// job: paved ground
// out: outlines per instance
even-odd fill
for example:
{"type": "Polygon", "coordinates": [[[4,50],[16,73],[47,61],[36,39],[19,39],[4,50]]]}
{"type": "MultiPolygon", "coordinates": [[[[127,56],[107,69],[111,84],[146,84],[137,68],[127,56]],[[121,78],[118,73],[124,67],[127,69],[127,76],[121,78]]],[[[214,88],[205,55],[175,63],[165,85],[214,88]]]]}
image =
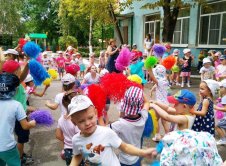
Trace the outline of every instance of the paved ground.
{"type": "MultiPolygon", "coordinates": [[[[55,122],[53,126],[49,128],[45,127],[35,127],[37,128],[31,130],[30,142],[27,144],[25,148],[27,152],[32,154],[35,161],[34,166],[60,166],[65,165],[65,162],[61,159],[59,155],[61,150],[61,145],[57,139],[55,137],[55,130],[57,123],[57,121],[60,115],[60,110],[58,109],[54,111],[52,111],[52,112],[55,119],[55,122]]],[[[31,104],[32,105],[39,108],[43,109],[44,108],[46,109],[45,105],[45,101],[48,100],[54,100],[55,95],[61,90],[61,85],[60,81],[53,81],[50,88],[47,90],[47,94],[44,97],[40,98],[36,97],[32,97],[31,104]]],[[[117,119],[118,117],[118,113],[115,105],[113,104],[112,104],[109,111],[110,115],[110,120],[113,121],[117,119]]],[[[195,92],[198,97],[198,88],[199,80],[195,78],[192,82],[192,88],[189,89],[194,92],[195,92]]],[[[223,160],[226,160],[226,151],[225,146],[220,146],[218,148],[223,160]]],[[[155,146],[155,144],[150,140],[145,140],[145,142],[144,146],[146,147],[155,146]]],[[[178,90],[179,87],[173,87],[172,89],[172,93],[173,93],[178,90]]],[[[148,89],[150,89],[150,85],[149,85],[145,87],[145,93],[148,93],[148,89]]],[[[148,162],[144,161],[144,163],[148,162]]]]}

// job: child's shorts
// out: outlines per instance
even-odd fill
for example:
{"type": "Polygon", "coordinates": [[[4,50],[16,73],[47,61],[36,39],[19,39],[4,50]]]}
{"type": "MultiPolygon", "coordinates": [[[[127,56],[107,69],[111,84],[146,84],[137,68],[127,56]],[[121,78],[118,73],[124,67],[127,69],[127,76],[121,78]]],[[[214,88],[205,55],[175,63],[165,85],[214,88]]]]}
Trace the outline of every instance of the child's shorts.
{"type": "Polygon", "coordinates": [[[21,164],[20,158],[19,156],[19,152],[17,148],[17,146],[15,146],[15,147],[7,151],[1,152],[0,153],[0,166],[5,166],[7,164],[9,166],[20,166],[21,164]]]}
{"type": "Polygon", "coordinates": [[[224,119],[219,120],[218,125],[217,123],[217,127],[221,128],[226,129],[226,117],[222,118],[224,119]]]}
{"type": "Polygon", "coordinates": [[[19,121],[16,120],[15,127],[15,132],[18,138],[17,142],[22,144],[23,143],[27,143],[29,140],[30,131],[28,130],[24,130],[21,125],[19,121]]]}
{"type": "Polygon", "coordinates": [[[64,73],[64,68],[58,68],[58,73],[64,73]]]}
{"type": "Polygon", "coordinates": [[[183,77],[190,77],[191,73],[192,72],[181,72],[180,76],[183,77]]]}

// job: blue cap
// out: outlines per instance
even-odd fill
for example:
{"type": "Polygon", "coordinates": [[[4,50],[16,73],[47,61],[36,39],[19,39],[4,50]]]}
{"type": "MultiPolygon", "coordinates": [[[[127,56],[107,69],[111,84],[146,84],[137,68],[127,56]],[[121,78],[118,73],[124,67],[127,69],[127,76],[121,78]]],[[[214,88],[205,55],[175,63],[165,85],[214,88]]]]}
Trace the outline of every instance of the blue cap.
{"type": "Polygon", "coordinates": [[[185,89],[178,91],[175,95],[171,96],[169,96],[167,97],[169,102],[175,104],[181,103],[186,104],[192,106],[194,106],[196,103],[196,98],[194,94],[190,91],[186,89],[185,89]]]}

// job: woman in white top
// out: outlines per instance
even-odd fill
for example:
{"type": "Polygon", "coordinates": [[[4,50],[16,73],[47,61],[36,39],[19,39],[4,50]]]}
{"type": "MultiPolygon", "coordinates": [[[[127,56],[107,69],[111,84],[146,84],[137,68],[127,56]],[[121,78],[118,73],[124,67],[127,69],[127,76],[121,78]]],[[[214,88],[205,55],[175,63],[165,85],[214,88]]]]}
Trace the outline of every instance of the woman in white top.
{"type": "Polygon", "coordinates": [[[82,84],[95,84],[99,83],[100,76],[97,72],[97,69],[95,65],[92,65],[90,69],[90,71],[88,71],[88,72],[84,77],[83,82],[82,80],[82,84]]]}
{"type": "Polygon", "coordinates": [[[153,42],[151,38],[151,34],[147,34],[145,39],[144,42],[144,54],[145,52],[148,56],[150,53],[150,51],[153,44],[153,42]]]}

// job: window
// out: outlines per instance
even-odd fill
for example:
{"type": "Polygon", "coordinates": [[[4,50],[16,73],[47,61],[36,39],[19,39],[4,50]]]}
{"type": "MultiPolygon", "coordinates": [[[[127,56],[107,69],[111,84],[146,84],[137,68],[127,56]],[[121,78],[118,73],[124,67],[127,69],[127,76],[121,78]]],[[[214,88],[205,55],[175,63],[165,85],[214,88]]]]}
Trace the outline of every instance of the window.
{"type": "Polygon", "coordinates": [[[199,30],[199,45],[226,45],[226,41],[224,40],[222,40],[226,38],[226,28],[225,30],[226,24],[226,1],[222,1],[220,2],[212,3],[201,7],[200,17],[199,30]]]}
{"type": "Polygon", "coordinates": [[[144,38],[147,34],[151,34],[151,36],[154,40],[155,43],[158,43],[160,39],[160,15],[158,14],[154,15],[150,15],[145,17],[145,31],[144,38]]]}
{"type": "Polygon", "coordinates": [[[189,20],[190,10],[188,9],[182,9],[179,13],[177,21],[174,32],[173,41],[172,43],[175,44],[188,44],[189,27],[189,20]]]}

